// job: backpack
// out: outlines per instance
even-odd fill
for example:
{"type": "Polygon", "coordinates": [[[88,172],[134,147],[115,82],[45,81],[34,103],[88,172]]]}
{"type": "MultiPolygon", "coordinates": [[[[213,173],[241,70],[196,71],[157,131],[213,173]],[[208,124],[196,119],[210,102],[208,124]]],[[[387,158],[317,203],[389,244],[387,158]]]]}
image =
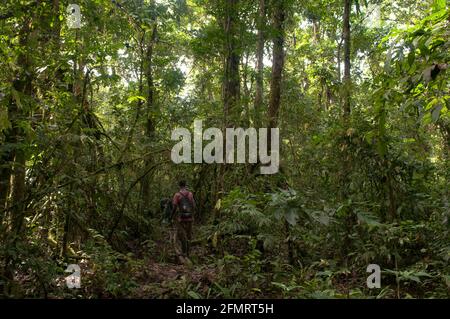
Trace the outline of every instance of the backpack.
{"type": "Polygon", "coordinates": [[[183,218],[188,218],[192,216],[193,210],[193,205],[191,201],[188,196],[184,195],[184,194],[180,192],[178,193],[182,196],[181,197],[178,207],[179,205],[180,216],[183,218]]]}

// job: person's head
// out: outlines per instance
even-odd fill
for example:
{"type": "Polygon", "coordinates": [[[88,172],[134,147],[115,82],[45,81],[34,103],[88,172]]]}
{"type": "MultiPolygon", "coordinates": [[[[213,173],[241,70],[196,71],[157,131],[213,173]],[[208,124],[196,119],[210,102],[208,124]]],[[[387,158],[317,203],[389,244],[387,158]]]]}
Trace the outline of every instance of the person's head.
{"type": "Polygon", "coordinates": [[[185,188],[186,186],[186,181],[184,180],[180,180],[178,184],[180,188],[185,188]]]}

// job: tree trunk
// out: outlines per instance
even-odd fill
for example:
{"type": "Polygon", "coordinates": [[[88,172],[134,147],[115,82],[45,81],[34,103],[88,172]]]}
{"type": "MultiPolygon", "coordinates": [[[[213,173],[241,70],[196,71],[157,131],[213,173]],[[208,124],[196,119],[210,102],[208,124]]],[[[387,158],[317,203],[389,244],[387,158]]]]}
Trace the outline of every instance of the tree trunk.
{"type": "MultiPolygon", "coordinates": [[[[156,41],[157,31],[156,20],[155,22],[149,43],[147,47],[146,57],[147,67],[146,65],[145,75],[147,82],[147,110],[146,123],[145,130],[149,142],[153,139],[155,130],[153,115],[154,109],[154,96],[153,65],[153,52],[155,41],[156,41]]],[[[148,175],[143,178],[141,185],[141,214],[149,208],[150,204],[150,175],[148,175]]],[[[149,154],[145,159],[144,171],[148,171],[148,168],[152,166],[152,160],[149,154]]]]}
{"type": "MultiPolygon", "coordinates": [[[[270,96],[268,112],[268,120],[269,128],[276,128],[278,124],[278,117],[281,101],[281,88],[282,74],[284,66],[284,39],[285,41],[284,29],[285,15],[284,0],[274,0],[273,30],[275,34],[273,40],[273,53],[272,70],[270,88],[270,96]]],[[[288,257],[288,261],[291,265],[294,263],[292,242],[290,238],[290,227],[286,220],[285,222],[285,226],[288,257]]],[[[271,131],[269,131],[267,144],[268,146],[268,152],[272,152],[271,137],[271,131]]],[[[279,181],[277,186],[281,187],[281,181],[279,181]]]]}
{"type": "MultiPolygon", "coordinates": [[[[350,22],[351,0],[344,0],[343,28],[344,70],[343,82],[344,86],[343,91],[343,114],[344,126],[346,129],[349,125],[349,121],[351,109],[350,102],[351,104],[351,75],[350,73],[351,65],[350,55],[351,45],[350,22]]],[[[351,170],[351,154],[349,150],[347,142],[342,153],[343,166],[341,174],[341,190],[340,195],[343,202],[347,201],[350,192],[349,187],[351,180],[350,174],[351,170]]],[[[350,237],[351,236],[352,228],[355,223],[355,214],[350,206],[344,220],[346,227],[346,235],[343,240],[342,253],[344,257],[344,265],[347,266],[348,260],[348,253],[351,248],[352,241],[350,237]]],[[[344,137],[347,138],[347,134],[344,130],[344,137]]]]}
{"type": "Polygon", "coordinates": [[[242,102],[244,107],[245,117],[245,126],[248,127],[251,125],[251,120],[250,109],[249,104],[251,87],[249,88],[247,84],[248,80],[248,69],[249,53],[247,52],[245,56],[245,62],[243,68],[242,84],[243,90],[243,98],[242,102]]]}
{"type": "Polygon", "coordinates": [[[344,84],[343,99],[343,104],[344,118],[348,119],[351,109],[350,103],[351,103],[351,62],[350,58],[351,46],[350,20],[351,0],[344,0],[343,30],[344,50],[344,75],[343,80],[344,84]]]}
{"type": "Polygon", "coordinates": [[[278,125],[278,115],[280,107],[281,97],[281,87],[282,73],[284,65],[284,22],[285,18],[284,5],[282,0],[276,0],[274,3],[275,6],[274,11],[274,29],[275,35],[273,41],[273,57],[272,74],[270,86],[270,97],[268,113],[269,127],[274,128],[278,125]]]}
{"type": "Polygon", "coordinates": [[[238,117],[237,107],[240,99],[240,83],[239,72],[240,56],[238,50],[239,36],[238,31],[238,0],[226,0],[226,15],[224,23],[224,28],[226,40],[226,46],[225,51],[226,53],[225,60],[223,90],[224,120],[225,125],[232,124],[238,117]]]}
{"type": "Polygon", "coordinates": [[[338,42],[337,43],[337,75],[338,81],[340,84],[341,80],[341,60],[342,43],[343,39],[341,38],[342,39],[338,42]]]}
{"type": "MultiPolygon", "coordinates": [[[[239,9],[238,11],[239,0],[225,0],[225,16],[223,22],[223,27],[225,38],[225,46],[224,50],[225,54],[224,61],[224,71],[222,87],[223,112],[224,116],[223,123],[223,130],[227,127],[234,127],[239,120],[240,114],[238,109],[240,98],[240,86],[239,67],[240,63],[239,44],[239,9]]],[[[225,190],[224,180],[226,169],[226,165],[225,163],[220,166],[217,180],[218,188],[222,194],[225,190]]],[[[225,146],[225,136],[224,134],[223,139],[225,146]]]]}
{"type": "Polygon", "coordinates": [[[255,126],[260,128],[261,124],[261,111],[263,108],[263,83],[264,75],[263,71],[264,67],[263,59],[264,55],[264,46],[265,38],[264,40],[265,18],[265,0],[259,0],[259,13],[257,26],[258,30],[257,38],[256,61],[256,85],[254,105],[255,121],[255,126]]]}

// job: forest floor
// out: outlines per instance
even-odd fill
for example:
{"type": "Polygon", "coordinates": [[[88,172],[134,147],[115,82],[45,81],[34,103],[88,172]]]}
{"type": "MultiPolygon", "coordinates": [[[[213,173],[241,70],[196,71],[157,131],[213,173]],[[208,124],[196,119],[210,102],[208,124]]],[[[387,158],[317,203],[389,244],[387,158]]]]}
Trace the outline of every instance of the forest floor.
{"type": "MultiPolygon", "coordinates": [[[[141,252],[143,262],[136,272],[133,279],[138,285],[130,297],[137,298],[175,298],[180,296],[180,289],[188,289],[191,284],[196,283],[195,290],[206,294],[208,289],[214,282],[218,276],[219,270],[210,261],[210,255],[207,248],[199,244],[193,246],[191,249],[190,259],[185,259],[179,255],[178,248],[174,246],[173,238],[174,232],[174,228],[166,228],[162,233],[163,239],[156,242],[151,254],[147,252],[141,252]]],[[[195,233],[193,240],[195,242],[195,233]]]]}

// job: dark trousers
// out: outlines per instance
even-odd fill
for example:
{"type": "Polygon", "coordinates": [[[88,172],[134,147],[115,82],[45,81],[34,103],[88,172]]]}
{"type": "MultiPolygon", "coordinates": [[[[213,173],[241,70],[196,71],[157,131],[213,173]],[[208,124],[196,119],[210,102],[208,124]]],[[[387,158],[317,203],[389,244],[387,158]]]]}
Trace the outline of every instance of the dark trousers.
{"type": "Polygon", "coordinates": [[[192,238],[192,221],[185,221],[179,220],[177,223],[177,235],[179,240],[180,240],[182,248],[182,252],[185,256],[189,256],[190,246],[190,242],[192,238]]]}

